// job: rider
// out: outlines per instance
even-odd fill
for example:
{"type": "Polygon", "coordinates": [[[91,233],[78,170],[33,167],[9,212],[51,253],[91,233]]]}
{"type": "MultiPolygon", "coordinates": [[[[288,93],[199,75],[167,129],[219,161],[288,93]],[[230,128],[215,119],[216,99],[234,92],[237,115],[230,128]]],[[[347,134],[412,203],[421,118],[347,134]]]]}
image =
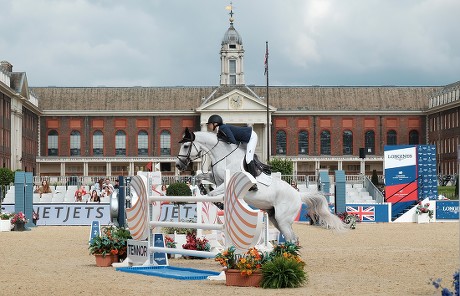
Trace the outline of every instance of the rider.
{"type": "MultiPolygon", "coordinates": [[[[255,173],[256,169],[255,164],[253,159],[256,146],[257,142],[257,135],[251,127],[242,127],[226,124],[224,124],[221,116],[217,115],[213,115],[209,117],[207,124],[209,130],[211,127],[214,132],[218,127],[218,137],[223,139],[231,143],[236,144],[243,143],[247,143],[246,154],[245,158],[249,173],[256,177],[255,173]]],[[[250,189],[250,191],[258,191],[257,184],[254,184],[250,189]]]]}

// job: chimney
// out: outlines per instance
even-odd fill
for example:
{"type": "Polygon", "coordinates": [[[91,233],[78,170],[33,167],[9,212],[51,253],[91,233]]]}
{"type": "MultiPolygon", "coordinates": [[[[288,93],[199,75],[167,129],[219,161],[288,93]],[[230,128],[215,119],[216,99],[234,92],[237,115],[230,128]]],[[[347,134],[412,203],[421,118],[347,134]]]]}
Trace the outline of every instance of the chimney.
{"type": "Polygon", "coordinates": [[[0,64],[0,70],[4,71],[2,72],[10,73],[12,72],[13,66],[7,61],[1,61],[0,64]]]}

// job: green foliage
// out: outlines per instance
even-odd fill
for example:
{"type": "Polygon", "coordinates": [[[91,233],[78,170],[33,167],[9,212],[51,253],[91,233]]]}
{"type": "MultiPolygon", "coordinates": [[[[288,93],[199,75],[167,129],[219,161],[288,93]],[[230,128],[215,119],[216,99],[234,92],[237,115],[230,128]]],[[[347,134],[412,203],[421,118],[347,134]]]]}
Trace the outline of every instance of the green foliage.
{"type": "Polygon", "coordinates": [[[296,260],[295,257],[291,257],[287,258],[283,256],[278,256],[265,263],[262,267],[262,271],[263,277],[261,283],[261,288],[270,288],[274,289],[285,288],[294,288],[302,286],[307,280],[307,275],[304,269],[304,263],[296,260]]]}
{"type": "Polygon", "coordinates": [[[14,182],[14,173],[11,169],[7,168],[0,168],[0,184],[1,188],[2,196],[0,196],[0,206],[1,204],[2,199],[3,200],[6,194],[6,186],[7,186],[14,182]]]}
{"type": "Polygon", "coordinates": [[[456,187],[452,186],[438,186],[438,195],[442,195],[446,197],[451,200],[458,200],[458,185],[457,183],[456,187]]]}
{"type": "Polygon", "coordinates": [[[272,172],[281,172],[281,175],[292,175],[293,173],[293,163],[292,161],[288,159],[272,158],[269,163],[270,167],[271,165],[272,172]]]}
{"type": "Polygon", "coordinates": [[[377,176],[377,171],[374,169],[372,173],[371,180],[372,184],[373,183],[377,188],[379,184],[378,174],[377,176]]]}
{"type": "Polygon", "coordinates": [[[457,197],[458,199],[459,193],[459,185],[460,187],[459,183],[460,179],[459,180],[459,175],[457,175],[456,179],[455,194],[457,197]]]}
{"type": "Polygon", "coordinates": [[[127,240],[132,238],[129,230],[125,228],[118,227],[112,225],[101,228],[101,235],[95,237],[91,239],[89,246],[89,250],[91,255],[97,254],[108,255],[106,254],[122,255],[126,254],[127,246],[127,240]]]}
{"type": "Polygon", "coordinates": [[[166,193],[167,196],[191,196],[192,194],[190,187],[185,183],[179,182],[178,183],[174,183],[168,186],[166,193]]]}

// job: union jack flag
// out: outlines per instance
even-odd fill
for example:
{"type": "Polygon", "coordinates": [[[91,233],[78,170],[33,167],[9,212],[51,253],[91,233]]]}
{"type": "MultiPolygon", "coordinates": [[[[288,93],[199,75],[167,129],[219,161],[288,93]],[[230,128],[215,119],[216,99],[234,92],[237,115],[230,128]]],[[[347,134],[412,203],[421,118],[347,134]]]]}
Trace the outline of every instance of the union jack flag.
{"type": "Polygon", "coordinates": [[[346,212],[349,214],[356,215],[359,217],[359,221],[364,222],[375,222],[375,206],[346,206],[346,212]]]}

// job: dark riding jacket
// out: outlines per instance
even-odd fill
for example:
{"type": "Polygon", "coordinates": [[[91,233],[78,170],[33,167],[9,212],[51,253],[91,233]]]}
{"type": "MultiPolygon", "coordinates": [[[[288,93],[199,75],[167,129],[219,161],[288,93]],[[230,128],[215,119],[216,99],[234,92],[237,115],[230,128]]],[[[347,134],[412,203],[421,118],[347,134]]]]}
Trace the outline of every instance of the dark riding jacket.
{"type": "Polygon", "coordinates": [[[252,127],[241,127],[232,125],[224,124],[219,126],[219,133],[222,133],[226,138],[223,139],[227,141],[234,144],[244,143],[248,143],[251,137],[252,131],[252,127]]]}

